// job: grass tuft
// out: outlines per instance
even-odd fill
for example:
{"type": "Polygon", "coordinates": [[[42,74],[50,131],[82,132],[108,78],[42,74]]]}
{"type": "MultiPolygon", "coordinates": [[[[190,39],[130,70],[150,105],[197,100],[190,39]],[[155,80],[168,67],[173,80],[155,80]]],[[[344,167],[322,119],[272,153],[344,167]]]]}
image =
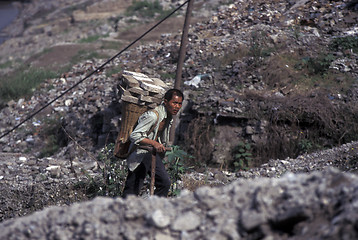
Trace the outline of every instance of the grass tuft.
{"type": "Polygon", "coordinates": [[[20,69],[14,74],[10,76],[4,78],[0,80],[0,101],[7,101],[11,99],[17,99],[21,97],[26,97],[30,95],[44,80],[53,78],[57,77],[57,73],[48,70],[31,68],[27,70],[20,69]]]}

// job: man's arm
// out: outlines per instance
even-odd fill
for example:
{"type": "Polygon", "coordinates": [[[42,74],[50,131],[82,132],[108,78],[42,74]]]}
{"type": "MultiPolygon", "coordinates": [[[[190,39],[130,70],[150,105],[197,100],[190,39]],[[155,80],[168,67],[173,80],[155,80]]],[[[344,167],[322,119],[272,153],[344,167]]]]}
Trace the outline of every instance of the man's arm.
{"type": "MultiPolygon", "coordinates": [[[[164,145],[156,141],[149,138],[148,137],[148,133],[153,126],[153,125],[157,123],[157,116],[154,112],[150,111],[145,113],[139,118],[138,123],[138,124],[131,134],[130,136],[130,140],[134,143],[138,145],[149,145],[153,147],[158,152],[163,152],[166,150],[165,149],[164,145]]],[[[153,136],[155,136],[155,132],[153,132],[153,136]]]]}
{"type": "Polygon", "coordinates": [[[149,145],[153,146],[154,149],[155,147],[156,152],[165,152],[166,149],[164,145],[154,140],[152,140],[148,138],[144,138],[141,142],[140,140],[140,145],[149,145]]]}

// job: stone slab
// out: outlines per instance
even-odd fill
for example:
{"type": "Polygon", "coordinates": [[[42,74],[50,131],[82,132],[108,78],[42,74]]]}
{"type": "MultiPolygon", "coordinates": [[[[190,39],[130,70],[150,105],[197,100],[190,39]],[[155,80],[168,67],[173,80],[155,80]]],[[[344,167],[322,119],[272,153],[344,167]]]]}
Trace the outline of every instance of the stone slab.
{"type": "Polygon", "coordinates": [[[142,73],[129,71],[126,70],[122,72],[124,73],[122,74],[129,75],[137,77],[141,77],[145,78],[148,76],[142,73]]]}
{"type": "Polygon", "coordinates": [[[149,96],[143,96],[141,95],[139,99],[139,100],[151,103],[157,103],[157,104],[161,103],[162,99],[149,96]]]}
{"type": "Polygon", "coordinates": [[[134,87],[132,88],[128,88],[127,91],[130,91],[128,92],[140,95],[147,96],[149,95],[149,91],[143,90],[142,88],[138,87],[134,87]]]}
{"type": "Polygon", "coordinates": [[[137,81],[139,80],[136,80],[133,76],[129,75],[123,75],[122,80],[124,84],[123,85],[121,84],[123,87],[138,87],[140,86],[140,82],[137,81]],[[124,85],[126,86],[123,86],[124,85]]]}
{"type": "Polygon", "coordinates": [[[157,93],[164,93],[165,91],[166,90],[162,87],[152,84],[144,82],[143,82],[140,84],[141,88],[142,88],[150,92],[157,93]]]}
{"type": "Polygon", "coordinates": [[[160,79],[158,78],[152,78],[153,81],[155,85],[165,88],[165,89],[169,87],[160,79]]]}
{"type": "Polygon", "coordinates": [[[127,102],[136,104],[140,104],[141,103],[139,99],[137,98],[136,97],[123,95],[121,98],[121,100],[127,102]]]}

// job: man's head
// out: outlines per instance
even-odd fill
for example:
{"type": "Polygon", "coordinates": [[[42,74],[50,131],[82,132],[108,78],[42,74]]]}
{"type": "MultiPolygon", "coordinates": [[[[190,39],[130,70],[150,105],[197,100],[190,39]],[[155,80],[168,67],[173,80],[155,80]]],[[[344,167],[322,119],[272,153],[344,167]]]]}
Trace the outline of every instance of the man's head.
{"type": "Polygon", "coordinates": [[[182,105],[183,99],[184,101],[184,96],[182,92],[180,90],[176,89],[171,89],[167,91],[164,96],[164,104],[166,108],[168,114],[172,115],[176,115],[180,109],[182,105]]]}

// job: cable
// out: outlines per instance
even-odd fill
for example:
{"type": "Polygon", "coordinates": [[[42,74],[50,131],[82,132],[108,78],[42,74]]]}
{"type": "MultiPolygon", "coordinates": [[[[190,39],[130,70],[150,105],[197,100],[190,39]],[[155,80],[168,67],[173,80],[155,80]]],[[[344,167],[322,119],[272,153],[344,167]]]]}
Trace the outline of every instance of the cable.
{"type": "Polygon", "coordinates": [[[116,58],[121,54],[124,52],[141,39],[159,25],[170,17],[181,8],[191,0],[187,0],[182,4],[165,17],[152,27],[135,40],[115,55],[109,59],[99,67],[94,70],[86,76],[81,80],[76,83],[71,87],[55,98],[42,107],[38,110],[33,113],[28,117],[15,126],[4,134],[0,136],[0,139],[6,136],[18,128],[23,124],[34,117],[36,115],[44,109],[76,87],[94,74],[101,71],[103,67],[116,58]]]}

